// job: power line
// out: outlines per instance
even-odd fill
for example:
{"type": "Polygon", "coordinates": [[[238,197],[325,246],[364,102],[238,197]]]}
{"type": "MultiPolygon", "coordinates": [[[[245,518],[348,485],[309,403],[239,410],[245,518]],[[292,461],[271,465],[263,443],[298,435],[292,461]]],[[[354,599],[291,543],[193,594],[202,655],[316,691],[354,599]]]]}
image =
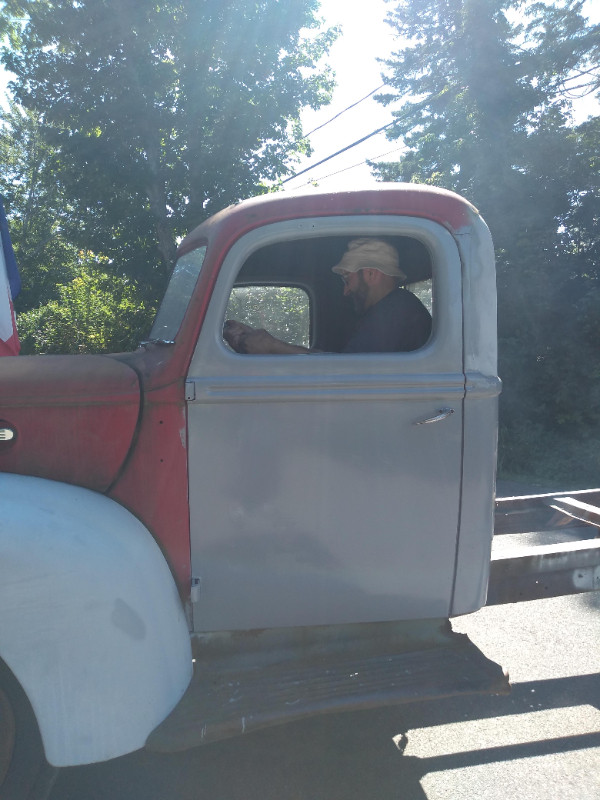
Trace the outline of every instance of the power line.
{"type": "MultiPolygon", "coordinates": [[[[352,169],[362,166],[368,162],[377,159],[379,159],[403,149],[404,146],[402,146],[378,155],[372,158],[368,158],[362,161],[315,179],[315,182],[319,182],[352,169]]],[[[294,188],[299,189],[309,185],[313,182],[312,181],[308,181],[294,188]]]]}
{"type": "Polygon", "coordinates": [[[339,112],[325,122],[313,129],[298,140],[301,141],[306,138],[325,127],[335,120],[347,111],[355,107],[369,98],[376,92],[383,88],[387,84],[381,84],[366,95],[357,101],[356,101],[339,112]]]}
{"type": "Polygon", "coordinates": [[[443,89],[441,91],[416,103],[412,103],[402,114],[402,109],[398,113],[396,118],[385,125],[368,134],[343,148],[298,172],[284,179],[280,184],[284,184],[298,177],[360,144],[387,129],[397,124],[407,117],[424,108],[434,100],[439,98],[447,90],[443,89]]]}
{"type": "Polygon", "coordinates": [[[392,121],[341,149],[330,155],[311,165],[289,177],[284,179],[281,183],[284,184],[332,159],[378,134],[396,124],[397,120],[392,120],[392,121]]]}

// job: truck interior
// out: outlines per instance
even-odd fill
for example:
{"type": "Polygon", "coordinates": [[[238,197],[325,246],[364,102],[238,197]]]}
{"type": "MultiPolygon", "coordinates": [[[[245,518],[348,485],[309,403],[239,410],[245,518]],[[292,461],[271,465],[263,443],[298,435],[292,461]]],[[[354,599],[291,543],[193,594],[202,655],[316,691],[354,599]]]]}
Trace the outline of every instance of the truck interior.
{"type": "MultiPolygon", "coordinates": [[[[356,313],[344,297],[340,277],[330,269],[340,261],[351,239],[360,236],[358,231],[354,236],[335,236],[304,238],[270,244],[254,251],[242,266],[235,282],[225,317],[238,320],[254,327],[264,328],[277,337],[294,344],[300,344],[328,352],[338,352],[348,338],[356,323],[356,313]]],[[[407,276],[406,287],[415,293],[432,313],[432,268],[431,257],[425,245],[415,238],[403,236],[385,237],[399,252],[401,268],[407,276]]]]}

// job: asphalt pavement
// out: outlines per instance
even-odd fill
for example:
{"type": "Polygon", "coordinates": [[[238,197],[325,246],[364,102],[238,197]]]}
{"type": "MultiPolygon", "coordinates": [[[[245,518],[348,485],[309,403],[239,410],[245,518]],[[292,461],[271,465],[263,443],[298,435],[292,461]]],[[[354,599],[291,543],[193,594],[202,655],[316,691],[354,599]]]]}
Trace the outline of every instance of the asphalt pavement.
{"type": "Polygon", "coordinates": [[[481,798],[488,800],[600,800],[600,593],[486,608],[452,622],[455,629],[468,634],[487,656],[502,664],[510,674],[513,690],[509,696],[480,696],[390,707],[374,711],[331,715],[302,721],[178,754],[160,756],[142,751],[107,763],[63,770],[56,783],[50,800],[289,800],[459,800],[481,798]]]}

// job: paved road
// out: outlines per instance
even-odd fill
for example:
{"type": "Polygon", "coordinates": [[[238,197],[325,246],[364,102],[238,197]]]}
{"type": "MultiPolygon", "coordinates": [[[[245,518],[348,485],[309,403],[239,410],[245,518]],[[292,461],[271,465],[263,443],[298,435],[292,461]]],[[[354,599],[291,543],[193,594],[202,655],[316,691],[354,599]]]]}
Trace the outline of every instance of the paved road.
{"type": "Polygon", "coordinates": [[[454,622],[455,629],[468,633],[486,654],[509,670],[514,687],[511,696],[438,701],[306,720],[182,754],[158,756],[142,752],[105,764],[64,770],[53,789],[52,800],[272,800],[462,800],[466,798],[542,800],[600,800],[600,593],[485,609],[454,622]],[[403,734],[408,734],[408,744],[402,753],[403,734]]]}

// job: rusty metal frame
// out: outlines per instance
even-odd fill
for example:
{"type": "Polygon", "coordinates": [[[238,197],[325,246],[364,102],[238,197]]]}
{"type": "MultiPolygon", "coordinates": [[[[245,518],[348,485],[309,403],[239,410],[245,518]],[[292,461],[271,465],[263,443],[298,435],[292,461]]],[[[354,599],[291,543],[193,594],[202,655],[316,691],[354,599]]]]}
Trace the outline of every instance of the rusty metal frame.
{"type": "Polygon", "coordinates": [[[600,528],[600,489],[589,489],[570,492],[554,493],[500,498],[496,500],[494,522],[494,535],[498,535],[560,529],[583,522],[600,528]]]}
{"type": "Polygon", "coordinates": [[[551,545],[536,545],[505,551],[492,557],[488,590],[487,605],[510,603],[600,590],[600,539],[592,539],[551,545]]]}

